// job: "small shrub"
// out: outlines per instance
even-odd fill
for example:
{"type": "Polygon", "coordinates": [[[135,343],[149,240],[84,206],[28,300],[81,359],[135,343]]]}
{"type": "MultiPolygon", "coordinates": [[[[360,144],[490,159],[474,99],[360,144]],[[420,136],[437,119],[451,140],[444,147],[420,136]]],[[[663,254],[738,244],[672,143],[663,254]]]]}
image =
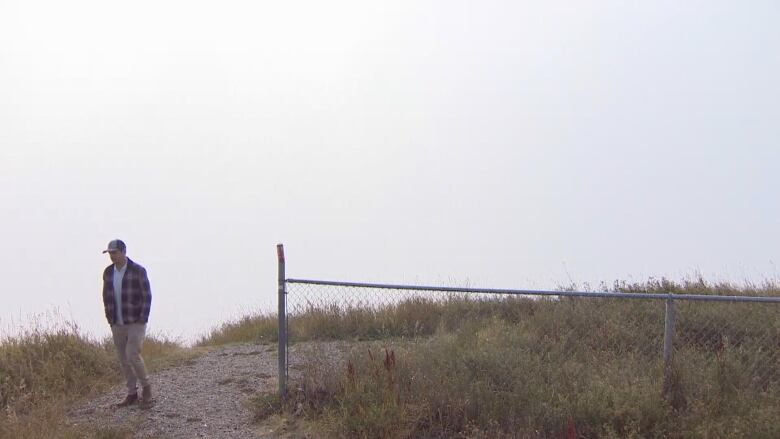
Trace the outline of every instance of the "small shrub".
{"type": "Polygon", "coordinates": [[[269,392],[256,395],[250,399],[248,403],[253,413],[253,417],[254,421],[262,421],[275,414],[281,413],[282,405],[278,393],[274,392],[269,392]]]}

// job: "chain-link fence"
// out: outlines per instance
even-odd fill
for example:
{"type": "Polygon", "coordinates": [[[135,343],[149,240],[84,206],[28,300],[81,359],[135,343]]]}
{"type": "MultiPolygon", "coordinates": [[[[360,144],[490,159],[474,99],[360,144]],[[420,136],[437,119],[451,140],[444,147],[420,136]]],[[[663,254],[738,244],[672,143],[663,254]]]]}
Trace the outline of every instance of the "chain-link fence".
{"type": "Polygon", "coordinates": [[[615,285],[614,292],[508,290],[376,284],[289,279],[285,276],[283,248],[279,245],[279,390],[281,399],[293,402],[296,409],[321,414],[345,428],[364,428],[355,437],[373,437],[382,425],[427,437],[780,437],[780,295],[776,285],[740,289],[725,285],[710,286],[703,282],[681,285],[665,282],[642,285],[615,285]]]}
{"type": "MultiPolygon", "coordinates": [[[[502,320],[522,329],[529,354],[543,360],[550,369],[564,363],[578,365],[569,378],[582,382],[569,384],[572,389],[596,379],[606,364],[622,363],[621,369],[630,370],[634,376],[626,377],[624,385],[640,385],[661,390],[680,405],[705,397],[711,386],[728,386],[731,393],[753,395],[769,389],[777,391],[780,375],[780,297],[742,297],[709,295],[530,291],[367,284],[286,279],[286,341],[293,344],[305,340],[347,340],[408,339],[433,336],[436,332],[459,331],[470,321],[502,320]]],[[[287,353],[284,375],[300,366],[305,358],[287,353]]],[[[556,381],[550,384],[551,389],[563,385],[556,381]]]]}

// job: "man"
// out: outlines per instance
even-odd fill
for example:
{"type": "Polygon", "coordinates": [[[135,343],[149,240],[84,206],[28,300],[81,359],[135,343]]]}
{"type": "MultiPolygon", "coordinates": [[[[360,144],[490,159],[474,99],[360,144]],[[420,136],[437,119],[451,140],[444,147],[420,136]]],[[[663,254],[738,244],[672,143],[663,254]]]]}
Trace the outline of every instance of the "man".
{"type": "Polygon", "coordinates": [[[140,402],[142,408],[151,406],[152,394],[144,362],[140,354],[145,335],[152,299],[150,285],[145,268],[126,257],[126,244],[118,239],[111,241],[104,253],[108,253],[112,262],[103,272],[103,299],[106,317],[111,327],[114,344],[116,348],[120,365],[127,383],[127,397],[116,406],[126,407],[139,401],[136,385],[139,380],[142,387],[140,402]]]}

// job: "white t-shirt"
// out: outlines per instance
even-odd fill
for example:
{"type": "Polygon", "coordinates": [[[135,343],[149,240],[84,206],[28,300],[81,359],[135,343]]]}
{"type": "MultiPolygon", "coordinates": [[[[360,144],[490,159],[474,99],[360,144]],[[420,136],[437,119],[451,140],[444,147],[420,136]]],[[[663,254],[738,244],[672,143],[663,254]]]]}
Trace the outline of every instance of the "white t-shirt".
{"type": "Polygon", "coordinates": [[[121,269],[117,269],[117,265],[114,265],[114,273],[113,280],[114,294],[116,314],[117,319],[116,324],[120,325],[124,324],[122,313],[121,301],[122,283],[123,278],[127,268],[127,263],[125,263],[121,269]]]}

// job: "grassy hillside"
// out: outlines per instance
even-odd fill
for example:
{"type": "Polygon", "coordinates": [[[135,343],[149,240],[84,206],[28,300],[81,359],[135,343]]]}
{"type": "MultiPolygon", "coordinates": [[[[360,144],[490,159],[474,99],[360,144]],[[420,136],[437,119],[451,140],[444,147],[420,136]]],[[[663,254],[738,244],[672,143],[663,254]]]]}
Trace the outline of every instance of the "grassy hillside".
{"type": "MultiPolygon", "coordinates": [[[[291,342],[345,340],[354,342],[352,351],[342,358],[309,350],[307,355],[290,356],[291,367],[302,375],[289,385],[290,396],[283,407],[283,418],[300,425],[311,425],[317,436],[361,438],[442,437],[537,437],[731,437],[780,438],[780,308],[768,304],[678,303],[672,389],[666,399],[661,395],[662,364],[663,302],[589,299],[537,300],[523,298],[483,301],[473,297],[451,296],[441,301],[415,297],[395,305],[372,309],[329,305],[310,308],[290,320],[291,342]]],[[[84,336],[73,323],[54,330],[32,330],[18,337],[0,339],[0,438],[94,437],[111,438],[127,437],[127,432],[66,426],[65,411],[70,404],[119,383],[121,378],[111,343],[84,336]]],[[[746,288],[700,281],[677,284],[662,280],[639,284],[615,284],[606,289],[628,292],[675,292],[679,293],[780,296],[780,288],[775,283],[746,288]]],[[[199,341],[200,346],[277,340],[275,314],[249,316],[220,325],[199,341]]],[[[143,356],[151,370],[159,370],[194,352],[176,343],[154,335],[146,340],[143,356]]],[[[274,395],[264,395],[257,398],[259,416],[274,414],[274,395]]]]}
{"type": "MultiPolygon", "coordinates": [[[[668,397],[662,396],[662,360],[664,305],[662,301],[586,299],[534,300],[525,298],[485,301],[460,296],[437,301],[419,298],[376,309],[346,308],[335,306],[312,308],[294,318],[290,327],[294,340],[376,340],[372,345],[359,344],[344,361],[330,361],[315,350],[303,358],[291,357],[292,368],[303,368],[302,378],[293,383],[288,409],[304,416],[335,437],[377,438],[432,437],[737,437],[780,438],[780,307],[773,304],[747,304],[678,302],[672,384],[668,397]]],[[[780,295],[777,285],[739,288],[727,284],[710,285],[702,281],[681,284],[659,281],[642,284],[617,284],[611,289],[627,292],[665,292],[740,295],[780,295]]]]}
{"type": "MultiPolygon", "coordinates": [[[[98,341],[82,334],[75,323],[62,323],[59,328],[46,331],[34,328],[19,336],[0,340],[0,432],[0,438],[76,438],[95,436],[108,438],[124,436],[121,432],[105,431],[100,432],[68,427],[64,419],[67,406],[74,401],[95,394],[120,381],[121,376],[111,340],[98,341]]],[[[150,371],[158,370],[188,355],[188,351],[177,343],[158,336],[150,336],[144,342],[143,355],[150,371]]]]}
{"type": "Polygon", "coordinates": [[[226,322],[213,329],[206,335],[202,337],[196,342],[196,346],[215,346],[233,343],[250,342],[274,342],[278,340],[278,322],[276,314],[259,314],[255,315],[248,315],[234,321],[226,322]]]}

